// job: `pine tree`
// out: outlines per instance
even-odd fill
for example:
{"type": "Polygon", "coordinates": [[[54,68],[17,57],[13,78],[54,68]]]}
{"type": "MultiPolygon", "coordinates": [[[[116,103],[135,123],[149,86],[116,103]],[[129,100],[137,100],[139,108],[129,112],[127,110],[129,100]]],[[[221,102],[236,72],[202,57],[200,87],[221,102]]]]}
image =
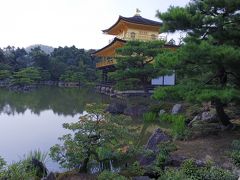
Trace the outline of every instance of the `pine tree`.
{"type": "Polygon", "coordinates": [[[164,26],[162,30],[168,32],[174,32],[178,30],[187,32],[187,36],[184,40],[184,44],[174,53],[170,52],[157,55],[156,65],[166,69],[175,69],[180,80],[178,85],[174,87],[159,88],[154,95],[157,99],[163,99],[169,96],[172,98],[180,98],[183,100],[190,100],[194,102],[210,101],[214,104],[219,120],[226,126],[232,126],[229,116],[224,112],[224,106],[228,103],[239,99],[240,77],[240,4],[240,0],[192,0],[189,4],[184,7],[175,7],[171,6],[166,13],[157,12],[157,16],[163,21],[164,26]]]}
{"type": "Polygon", "coordinates": [[[160,41],[147,42],[137,41],[128,41],[122,48],[118,49],[117,50],[117,58],[116,56],[117,62],[116,66],[117,70],[112,74],[112,76],[117,83],[117,86],[123,89],[127,89],[135,87],[142,87],[145,92],[147,93],[148,91],[148,87],[152,78],[156,78],[159,73],[159,69],[158,68],[154,68],[153,64],[154,58],[161,50],[164,46],[164,42],[160,41]]]}

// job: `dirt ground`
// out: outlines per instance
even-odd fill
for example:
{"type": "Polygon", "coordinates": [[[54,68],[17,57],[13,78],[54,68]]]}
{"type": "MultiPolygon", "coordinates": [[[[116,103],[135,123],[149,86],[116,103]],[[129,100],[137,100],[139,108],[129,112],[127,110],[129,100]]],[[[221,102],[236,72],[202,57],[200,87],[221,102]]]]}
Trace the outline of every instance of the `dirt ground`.
{"type": "MultiPolygon", "coordinates": [[[[174,155],[178,155],[183,156],[187,158],[191,158],[205,162],[209,160],[213,162],[217,165],[224,168],[231,169],[233,168],[233,165],[227,153],[231,148],[231,144],[233,140],[240,140],[240,127],[238,127],[234,130],[226,131],[221,131],[217,134],[215,135],[211,135],[191,140],[185,141],[176,141],[175,143],[177,146],[177,151],[173,152],[174,155]]],[[[239,122],[235,122],[236,124],[240,123],[240,119],[239,122]]]]}

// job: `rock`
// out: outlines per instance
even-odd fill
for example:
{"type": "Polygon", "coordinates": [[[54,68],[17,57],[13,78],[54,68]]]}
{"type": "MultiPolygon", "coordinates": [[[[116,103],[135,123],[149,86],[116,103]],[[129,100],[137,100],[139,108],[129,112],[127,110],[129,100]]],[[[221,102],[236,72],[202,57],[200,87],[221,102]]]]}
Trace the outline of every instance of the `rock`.
{"type": "Polygon", "coordinates": [[[187,127],[192,127],[194,123],[200,121],[201,120],[201,116],[197,115],[192,119],[194,120],[190,120],[190,123],[189,121],[187,125],[189,126],[187,127]]]}
{"type": "Polygon", "coordinates": [[[37,172],[36,172],[38,177],[42,177],[46,176],[48,171],[44,164],[42,162],[35,158],[32,158],[31,165],[35,168],[37,172]]]}
{"type": "Polygon", "coordinates": [[[108,94],[110,92],[110,88],[108,87],[107,86],[105,90],[108,94]]]}
{"type": "Polygon", "coordinates": [[[202,160],[195,160],[195,163],[197,167],[202,167],[206,166],[206,162],[205,164],[202,160]]]}
{"type": "Polygon", "coordinates": [[[218,123],[211,123],[204,121],[196,120],[198,121],[191,122],[191,138],[196,138],[203,137],[211,135],[217,135],[221,130],[221,125],[218,123]]]}
{"type": "Polygon", "coordinates": [[[167,112],[163,109],[161,109],[158,114],[159,116],[167,112]]]}
{"type": "Polygon", "coordinates": [[[110,95],[111,98],[115,98],[116,96],[117,95],[113,93],[111,94],[110,95]]]}
{"type": "Polygon", "coordinates": [[[105,87],[101,87],[100,93],[101,91],[101,93],[105,92],[106,87],[105,89],[105,87]]]}
{"type": "Polygon", "coordinates": [[[139,161],[140,165],[143,166],[151,166],[149,165],[153,164],[154,160],[155,162],[156,156],[155,154],[153,154],[146,156],[142,155],[139,161]]]}
{"type": "MultiPolygon", "coordinates": [[[[183,162],[189,159],[189,158],[186,157],[181,155],[176,154],[172,153],[174,154],[171,154],[167,162],[166,161],[166,166],[179,167],[180,167],[183,162]]],[[[203,161],[199,160],[195,160],[195,159],[193,160],[195,165],[198,167],[204,167],[206,165],[203,161]]]]}
{"type": "Polygon", "coordinates": [[[171,114],[175,115],[176,114],[180,113],[182,109],[182,105],[180,104],[175,104],[172,109],[171,114]]]}
{"type": "Polygon", "coordinates": [[[112,93],[114,93],[114,89],[112,88],[110,88],[110,93],[114,94],[112,93]]]}
{"type": "Polygon", "coordinates": [[[132,180],[152,180],[147,176],[135,176],[137,177],[133,177],[132,180]]]}
{"type": "Polygon", "coordinates": [[[126,108],[126,105],[120,103],[114,102],[110,104],[106,109],[106,111],[112,114],[120,114],[124,113],[124,109],[126,108]]]}
{"type": "Polygon", "coordinates": [[[130,116],[140,116],[146,112],[147,112],[148,108],[146,106],[140,105],[134,105],[136,106],[129,107],[124,110],[124,114],[130,116]]]}
{"type": "Polygon", "coordinates": [[[161,142],[165,142],[170,140],[170,137],[168,136],[158,128],[151,136],[148,141],[145,147],[146,150],[150,150],[154,153],[153,154],[146,156],[142,155],[140,158],[140,165],[145,166],[151,165],[154,161],[156,159],[156,155],[159,150],[158,146],[161,142]]]}
{"type": "Polygon", "coordinates": [[[183,156],[171,154],[169,158],[166,163],[167,166],[180,167],[182,163],[186,160],[187,160],[187,158],[183,156]]]}
{"type": "Polygon", "coordinates": [[[170,140],[170,137],[163,132],[160,128],[156,129],[155,131],[150,137],[145,147],[145,148],[153,151],[156,152],[158,151],[158,144],[162,143],[160,142],[165,142],[170,140]]]}
{"type": "Polygon", "coordinates": [[[210,122],[214,122],[218,121],[217,116],[215,111],[205,111],[203,112],[202,112],[201,116],[201,120],[210,122]]]}
{"type": "Polygon", "coordinates": [[[201,121],[211,123],[215,123],[219,122],[217,116],[216,111],[214,110],[207,110],[209,111],[205,111],[200,114],[197,115],[193,118],[194,119],[190,121],[188,125],[189,127],[193,127],[191,126],[198,121],[201,121]]]}
{"type": "Polygon", "coordinates": [[[50,172],[47,177],[43,178],[43,180],[56,180],[56,177],[54,173],[52,172],[50,172]]]}

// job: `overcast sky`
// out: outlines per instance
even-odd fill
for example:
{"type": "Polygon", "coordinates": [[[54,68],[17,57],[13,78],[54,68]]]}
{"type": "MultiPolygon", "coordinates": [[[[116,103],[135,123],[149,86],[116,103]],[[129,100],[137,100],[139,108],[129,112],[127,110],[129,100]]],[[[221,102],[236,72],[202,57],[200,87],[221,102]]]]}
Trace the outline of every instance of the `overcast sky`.
{"type": "Polygon", "coordinates": [[[137,7],[141,10],[141,16],[147,18],[154,20],[159,21],[155,16],[157,9],[164,13],[170,5],[179,6],[185,6],[190,0],[0,0],[0,47],[5,47],[9,45],[17,47],[26,47],[33,44],[40,44],[49,45],[54,47],[63,46],[70,46],[74,45],[79,48],[92,49],[98,49],[108,44],[108,41],[113,37],[102,34],[101,30],[106,29],[112,25],[117,21],[119,15],[130,17],[134,15],[137,7]]]}

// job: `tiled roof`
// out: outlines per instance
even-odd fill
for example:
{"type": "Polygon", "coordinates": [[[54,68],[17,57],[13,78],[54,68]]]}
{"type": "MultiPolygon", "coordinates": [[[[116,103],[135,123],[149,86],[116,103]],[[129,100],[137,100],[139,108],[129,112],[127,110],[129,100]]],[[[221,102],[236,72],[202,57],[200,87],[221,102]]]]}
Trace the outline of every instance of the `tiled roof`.
{"type": "Polygon", "coordinates": [[[132,17],[127,17],[119,16],[119,17],[116,23],[109,28],[101,31],[106,32],[113,28],[114,26],[118,24],[120,20],[121,20],[132,23],[140,24],[144,25],[157,26],[161,26],[162,24],[163,23],[151,20],[144,18],[139,15],[136,15],[132,17]]]}
{"type": "Polygon", "coordinates": [[[117,41],[124,43],[126,43],[126,41],[118,38],[116,36],[111,43],[104,47],[94,52],[93,55],[94,55],[103,50],[109,47],[117,41]]]}

